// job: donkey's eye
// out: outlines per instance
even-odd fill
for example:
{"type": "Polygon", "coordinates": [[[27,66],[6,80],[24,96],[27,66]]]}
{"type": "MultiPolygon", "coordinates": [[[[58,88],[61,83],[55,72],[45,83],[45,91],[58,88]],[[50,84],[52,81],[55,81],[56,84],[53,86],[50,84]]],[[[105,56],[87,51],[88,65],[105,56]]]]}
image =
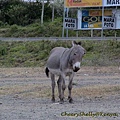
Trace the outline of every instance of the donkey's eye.
{"type": "Polygon", "coordinates": [[[76,53],[73,54],[76,55],[76,53]]]}

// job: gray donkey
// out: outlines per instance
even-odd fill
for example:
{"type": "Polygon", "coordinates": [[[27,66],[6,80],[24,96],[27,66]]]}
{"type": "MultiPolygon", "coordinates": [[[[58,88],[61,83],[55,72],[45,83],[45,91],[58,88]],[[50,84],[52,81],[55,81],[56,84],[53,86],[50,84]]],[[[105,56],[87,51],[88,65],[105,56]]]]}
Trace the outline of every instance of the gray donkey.
{"type": "Polygon", "coordinates": [[[69,76],[69,80],[68,89],[69,92],[68,99],[71,104],[73,101],[72,96],[71,98],[72,83],[74,75],[74,73],[78,71],[80,68],[81,63],[82,59],[82,57],[83,57],[85,53],[85,49],[81,46],[81,42],[76,43],[78,42],[73,41],[72,43],[72,47],[71,48],[57,47],[53,48],[50,53],[50,55],[47,62],[45,71],[47,76],[49,77],[49,71],[50,73],[52,84],[52,101],[55,102],[55,75],[59,76],[57,83],[58,85],[58,90],[60,101],[60,103],[63,103],[64,101],[64,91],[66,87],[65,82],[66,75],[67,76],[69,76]]]}

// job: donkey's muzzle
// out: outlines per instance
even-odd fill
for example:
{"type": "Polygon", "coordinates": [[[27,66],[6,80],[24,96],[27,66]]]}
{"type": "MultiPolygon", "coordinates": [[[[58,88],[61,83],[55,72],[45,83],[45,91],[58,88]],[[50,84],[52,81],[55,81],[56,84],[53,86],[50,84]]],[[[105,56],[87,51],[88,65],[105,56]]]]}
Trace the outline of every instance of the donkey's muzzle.
{"type": "Polygon", "coordinates": [[[81,68],[76,67],[72,70],[75,72],[76,72],[81,68]]]}
{"type": "Polygon", "coordinates": [[[80,62],[75,62],[77,63],[73,64],[73,71],[76,72],[80,69],[80,62]]]}

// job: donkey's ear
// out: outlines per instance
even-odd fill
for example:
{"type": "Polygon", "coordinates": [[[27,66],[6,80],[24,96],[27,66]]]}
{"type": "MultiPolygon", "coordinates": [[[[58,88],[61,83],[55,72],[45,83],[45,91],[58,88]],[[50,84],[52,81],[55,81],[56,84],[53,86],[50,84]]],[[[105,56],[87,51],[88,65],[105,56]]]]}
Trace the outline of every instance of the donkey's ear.
{"type": "Polygon", "coordinates": [[[77,44],[80,45],[82,44],[80,40],[77,44]]]}
{"type": "Polygon", "coordinates": [[[78,45],[79,44],[75,41],[72,41],[72,46],[78,45]]]}

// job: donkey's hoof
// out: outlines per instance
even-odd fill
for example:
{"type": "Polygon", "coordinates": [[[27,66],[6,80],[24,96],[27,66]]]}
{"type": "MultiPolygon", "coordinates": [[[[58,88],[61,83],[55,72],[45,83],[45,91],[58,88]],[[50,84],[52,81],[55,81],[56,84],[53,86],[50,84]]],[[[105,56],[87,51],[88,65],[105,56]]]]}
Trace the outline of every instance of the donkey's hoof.
{"type": "Polygon", "coordinates": [[[61,104],[62,104],[65,102],[63,101],[58,102],[61,104]]]}
{"type": "Polygon", "coordinates": [[[50,100],[54,103],[55,102],[55,98],[53,98],[50,100]]]}
{"type": "Polygon", "coordinates": [[[68,97],[69,103],[73,103],[73,99],[70,97],[68,97]]]}
{"type": "Polygon", "coordinates": [[[69,99],[69,103],[73,103],[73,99],[71,99],[73,98],[69,99]]]}
{"type": "Polygon", "coordinates": [[[64,100],[62,98],[60,101],[60,104],[63,104],[64,102],[64,100]]]}

